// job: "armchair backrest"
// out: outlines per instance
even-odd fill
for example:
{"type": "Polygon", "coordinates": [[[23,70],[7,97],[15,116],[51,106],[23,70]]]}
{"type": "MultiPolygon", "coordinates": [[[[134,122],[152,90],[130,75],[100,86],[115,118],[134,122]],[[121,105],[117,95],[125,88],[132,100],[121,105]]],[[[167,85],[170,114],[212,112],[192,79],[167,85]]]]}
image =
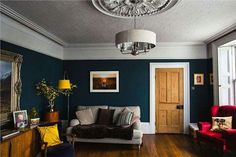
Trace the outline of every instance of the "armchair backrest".
{"type": "Polygon", "coordinates": [[[213,106],[211,109],[211,115],[214,116],[223,117],[232,116],[232,128],[236,129],[236,106],[213,106]]]}

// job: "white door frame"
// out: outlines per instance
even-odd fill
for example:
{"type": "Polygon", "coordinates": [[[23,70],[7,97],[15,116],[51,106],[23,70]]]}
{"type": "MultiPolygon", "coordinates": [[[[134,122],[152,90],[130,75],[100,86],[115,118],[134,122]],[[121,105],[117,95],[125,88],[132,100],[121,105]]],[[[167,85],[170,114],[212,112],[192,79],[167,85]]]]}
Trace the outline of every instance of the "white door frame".
{"type": "Polygon", "coordinates": [[[150,63],[150,132],[154,134],[155,134],[155,128],[156,130],[155,121],[155,98],[155,69],[160,68],[183,68],[184,70],[184,126],[183,124],[184,130],[184,134],[187,134],[189,130],[190,116],[190,75],[189,62],[168,62],[164,63],[150,63]]]}

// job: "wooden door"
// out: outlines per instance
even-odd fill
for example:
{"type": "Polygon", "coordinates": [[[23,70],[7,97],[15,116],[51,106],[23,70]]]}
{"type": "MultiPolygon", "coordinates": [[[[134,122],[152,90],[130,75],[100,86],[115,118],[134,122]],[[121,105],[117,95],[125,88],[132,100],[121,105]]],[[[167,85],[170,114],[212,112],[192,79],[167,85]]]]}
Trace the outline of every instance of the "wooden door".
{"type": "Polygon", "coordinates": [[[155,74],[156,72],[156,132],[159,133],[183,133],[183,109],[184,105],[183,98],[184,97],[183,90],[183,68],[159,68],[161,69],[156,69],[155,74]]]}

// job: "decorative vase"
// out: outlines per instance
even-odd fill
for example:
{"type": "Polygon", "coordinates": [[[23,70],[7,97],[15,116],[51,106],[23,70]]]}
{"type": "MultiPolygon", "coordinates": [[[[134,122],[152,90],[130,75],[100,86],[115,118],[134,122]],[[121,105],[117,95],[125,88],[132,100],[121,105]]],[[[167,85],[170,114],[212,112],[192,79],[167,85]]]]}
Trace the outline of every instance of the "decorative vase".
{"type": "Polygon", "coordinates": [[[30,121],[31,126],[32,125],[36,125],[39,124],[40,120],[40,118],[31,118],[30,121]]]}
{"type": "Polygon", "coordinates": [[[54,101],[49,101],[50,112],[54,112],[54,101]]]}

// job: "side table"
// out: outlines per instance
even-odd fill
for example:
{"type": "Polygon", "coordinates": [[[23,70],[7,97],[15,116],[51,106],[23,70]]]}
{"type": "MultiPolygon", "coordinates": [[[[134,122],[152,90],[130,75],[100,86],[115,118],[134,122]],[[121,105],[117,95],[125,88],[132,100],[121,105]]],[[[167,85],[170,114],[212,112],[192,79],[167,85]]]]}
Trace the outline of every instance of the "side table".
{"type": "Polygon", "coordinates": [[[190,136],[194,138],[195,140],[197,137],[196,133],[199,129],[197,123],[190,123],[189,126],[189,130],[190,136]]]}

